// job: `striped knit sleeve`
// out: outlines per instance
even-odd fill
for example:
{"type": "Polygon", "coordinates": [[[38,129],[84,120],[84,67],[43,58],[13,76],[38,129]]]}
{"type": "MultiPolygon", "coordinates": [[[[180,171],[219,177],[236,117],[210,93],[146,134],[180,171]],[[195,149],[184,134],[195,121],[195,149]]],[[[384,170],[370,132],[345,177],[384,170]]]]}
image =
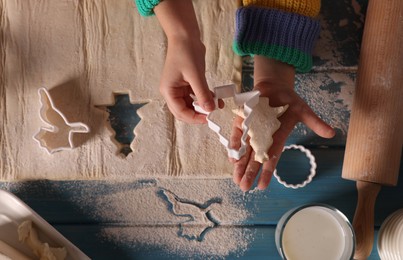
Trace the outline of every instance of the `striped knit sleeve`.
{"type": "Polygon", "coordinates": [[[145,16],[150,16],[154,15],[154,10],[153,12],[154,7],[158,5],[162,0],[135,0],[135,3],[140,14],[140,15],[145,16]]]}
{"type": "Polygon", "coordinates": [[[319,13],[321,6],[321,0],[242,0],[243,6],[248,6],[252,5],[274,9],[278,9],[286,12],[290,12],[299,14],[305,16],[312,17],[316,17],[319,13]]]}
{"type": "Polygon", "coordinates": [[[238,9],[236,13],[236,30],[233,47],[235,52],[239,55],[260,55],[279,60],[294,66],[298,72],[306,72],[310,70],[312,66],[312,52],[314,44],[320,32],[320,25],[318,21],[306,14],[313,15],[318,13],[320,8],[320,1],[303,1],[299,1],[300,5],[286,5],[285,2],[296,2],[296,0],[254,0],[246,0],[243,2],[254,2],[238,9]],[[277,8],[272,8],[262,4],[263,2],[267,3],[271,3],[277,8]],[[309,3],[317,2],[319,5],[306,5],[309,3]],[[295,10],[299,12],[290,12],[295,10]]]}

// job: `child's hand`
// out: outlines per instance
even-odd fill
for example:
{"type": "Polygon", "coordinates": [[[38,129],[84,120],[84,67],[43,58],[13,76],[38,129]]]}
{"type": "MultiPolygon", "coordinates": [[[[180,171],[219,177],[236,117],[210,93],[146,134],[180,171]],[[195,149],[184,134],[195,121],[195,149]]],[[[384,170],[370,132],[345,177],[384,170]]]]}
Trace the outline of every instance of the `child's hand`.
{"type": "Polygon", "coordinates": [[[160,91],[165,99],[170,110],[174,116],[178,119],[188,123],[206,123],[206,116],[195,111],[192,105],[193,100],[189,94],[195,94],[198,102],[204,110],[209,111],[214,110],[214,103],[213,96],[208,87],[205,77],[205,48],[202,42],[198,39],[168,39],[168,50],[160,85],[160,91]]]}
{"type": "Polygon", "coordinates": [[[206,123],[206,116],[195,111],[192,105],[193,99],[188,95],[195,94],[199,104],[206,111],[211,112],[215,108],[213,96],[208,87],[205,77],[205,48],[200,39],[200,33],[196,17],[191,0],[182,1],[172,0],[163,0],[154,9],[155,13],[168,39],[168,49],[160,85],[160,91],[165,99],[170,110],[177,119],[190,123],[206,123]]]}
{"type": "MultiPolygon", "coordinates": [[[[322,137],[327,138],[331,138],[335,135],[335,131],[315,114],[307,104],[295,93],[294,88],[295,71],[293,67],[284,63],[263,57],[259,56],[255,56],[255,68],[254,77],[255,85],[254,89],[261,91],[261,96],[269,98],[270,106],[275,107],[280,106],[289,105],[287,111],[279,118],[281,125],[279,129],[273,134],[273,143],[268,152],[270,159],[262,164],[254,160],[254,152],[249,144],[246,154],[238,161],[231,159],[234,164],[233,180],[244,191],[249,190],[258,174],[260,168],[262,165],[262,171],[258,180],[258,188],[262,190],[267,188],[280,157],[287,138],[298,122],[302,122],[317,134],[322,137]]],[[[234,126],[231,138],[231,147],[240,147],[240,140],[242,133],[241,126],[242,118],[237,117],[234,122],[234,126]]]]}

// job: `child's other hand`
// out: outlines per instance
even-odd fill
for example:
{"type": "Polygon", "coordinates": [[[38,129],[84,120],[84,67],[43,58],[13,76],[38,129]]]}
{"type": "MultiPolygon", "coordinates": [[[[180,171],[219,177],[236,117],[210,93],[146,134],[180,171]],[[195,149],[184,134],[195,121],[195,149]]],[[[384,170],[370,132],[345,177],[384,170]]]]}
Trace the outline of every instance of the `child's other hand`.
{"type": "Polygon", "coordinates": [[[160,91],[167,103],[169,109],[176,118],[187,123],[206,123],[206,116],[195,111],[192,105],[193,99],[189,96],[194,93],[198,102],[204,110],[209,111],[214,110],[214,104],[213,95],[209,89],[205,77],[205,48],[202,42],[198,39],[190,39],[178,37],[173,39],[168,39],[168,49],[165,63],[160,85],[160,91]]]}
{"type": "Polygon", "coordinates": [[[165,99],[170,110],[174,116],[178,119],[188,123],[206,123],[206,116],[195,111],[192,105],[193,100],[189,95],[193,93],[196,97],[200,106],[206,111],[211,112],[214,108],[214,103],[213,96],[208,87],[205,76],[205,47],[200,39],[200,33],[192,2],[191,0],[182,1],[174,0],[163,0],[153,9],[168,39],[168,49],[160,85],[160,91],[165,99]]]}
{"type": "MultiPolygon", "coordinates": [[[[268,152],[270,159],[262,164],[254,160],[254,152],[249,144],[246,154],[239,160],[229,159],[234,165],[233,179],[236,184],[240,186],[241,190],[246,191],[250,189],[258,175],[260,167],[263,167],[259,177],[257,187],[262,190],[268,187],[273,173],[280,158],[286,140],[293,129],[298,122],[302,122],[317,134],[324,138],[331,138],[335,135],[335,131],[327,124],[316,115],[303,99],[298,96],[294,90],[295,70],[292,66],[278,61],[259,56],[255,56],[255,66],[254,79],[255,85],[254,90],[260,90],[261,96],[269,98],[270,106],[275,107],[280,106],[289,105],[287,111],[279,118],[281,125],[279,129],[273,134],[273,143],[268,152]]],[[[238,117],[235,119],[231,139],[231,146],[235,148],[240,146],[240,140],[242,133],[241,126],[242,118],[238,117]]]]}

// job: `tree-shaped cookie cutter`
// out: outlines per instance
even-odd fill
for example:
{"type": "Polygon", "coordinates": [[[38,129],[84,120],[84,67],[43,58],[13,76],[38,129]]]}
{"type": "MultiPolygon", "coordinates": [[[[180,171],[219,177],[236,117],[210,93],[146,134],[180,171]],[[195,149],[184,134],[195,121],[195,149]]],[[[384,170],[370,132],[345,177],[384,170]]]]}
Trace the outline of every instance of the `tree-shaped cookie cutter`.
{"type": "Polygon", "coordinates": [[[40,115],[41,121],[47,125],[47,127],[41,127],[38,133],[32,138],[39,143],[40,147],[45,149],[50,154],[59,151],[66,150],[70,150],[74,148],[73,137],[73,133],[90,133],[90,128],[82,122],[69,122],[66,117],[55,105],[47,89],[41,87],[38,91],[40,98],[41,107],[40,110],[40,115]]]}
{"type": "Polygon", "coordinates": [[[219,136],[219,140],[224,146],[227,150],[229,157],[238,160],[245,154],[247,146],[248,146],[247,141],[248,134],[250,122],[252,120],[253,112],[253,108],[258,104],[259,100],[260,92],[258,91],[253,91],[241,93],[237,93],[235,84],[226,85],[217,87],[213,90],[215,95],[214,100],[216,105],[216,109],[218,109],[218,100],[226,98],[234,98],[234,103],[238,106],[243,106],[244,113],[245,117],[241,125],[243,133],[241,139],[241,145],[239,149],[231,148],[229,140],[222,135],[221,132],[222,127],[214,122],[209,117],[210,113],[201,108],[197,103],[197,101],[193,102],[194,107],[197,112],[208,115],[207,116],[208,127],[212,130],[219,136]]]}

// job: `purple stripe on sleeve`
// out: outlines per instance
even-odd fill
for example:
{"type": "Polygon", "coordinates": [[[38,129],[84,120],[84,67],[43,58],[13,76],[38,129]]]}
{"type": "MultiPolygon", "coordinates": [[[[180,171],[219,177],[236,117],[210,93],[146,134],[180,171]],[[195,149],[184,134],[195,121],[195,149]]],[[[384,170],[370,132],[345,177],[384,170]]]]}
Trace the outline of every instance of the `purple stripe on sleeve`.
{"type": "Polygon", "coordinates": [[[249,44],[256,43],[260,44],[280,46],[288,48],[297,49],[302,52],[309,54],[311,54],[314,42],[319,34],[320,28],[319,22],[309,17],[293,13],[290,13],[274,9],[261,8],[253,6],[243,7],[238,9],[236,15],[236,31],[235,40],[241,44],[249,44]]]}

